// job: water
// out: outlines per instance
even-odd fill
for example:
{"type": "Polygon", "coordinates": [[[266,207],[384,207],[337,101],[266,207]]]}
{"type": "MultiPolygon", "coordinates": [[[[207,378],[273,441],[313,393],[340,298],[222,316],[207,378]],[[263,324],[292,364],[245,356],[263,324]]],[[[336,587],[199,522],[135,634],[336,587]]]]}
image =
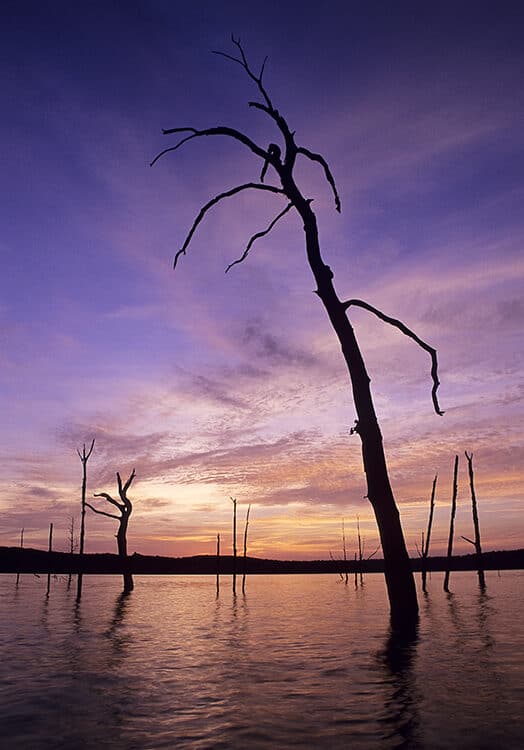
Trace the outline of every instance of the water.
{"type": "Polygon", "coordinates": [[[125,598],[120,597],[121,581],[116,577],[85,577],[82,601],[76,606],[74,583],[68,591],[66,579],[51,580],[50,597],[46,597],[46,577],[22,576],[17,589],[14,576],[0,575],[0,736],[4,747],[14,750],[82,749],[231,748],[350,748],[354,750],[380,748],[521,749],[524,745],[524,639],[521,607],[524,572],[487,573],[487,593],[479,594],[475,573],[452,573],[452,596],[442,592],[442,574],[433,574],[426,598],[420,593],[421,619],[417,640],[402,645],[390,638],[383,577],[367,574],[363,588],[346,585],[333,576],[254,576],[248,579],[246,594],[233,597],[225,577],[217,599],[213,577],[136,577],[134,593],[125,598]]]}

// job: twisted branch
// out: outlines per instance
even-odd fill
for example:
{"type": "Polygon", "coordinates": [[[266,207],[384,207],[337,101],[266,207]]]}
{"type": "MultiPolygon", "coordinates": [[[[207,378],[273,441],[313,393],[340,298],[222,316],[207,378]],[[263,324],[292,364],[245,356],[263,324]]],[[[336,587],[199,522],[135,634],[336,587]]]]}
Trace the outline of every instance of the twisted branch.
{"type": "Polygon", "coordinates": [[[282,194],[285,192],[281,189],[273,186],[257,183],[245,183],[215,196],[202,207],[191,228],[187,236],[181,249],[176,254],[174,259],[173,268],[176,268],[179,257],[186,254],[186,251],[197,228],[207,213],[212,207],[225,198],[230,197],[246,189],[255,189],[262,190],[278,194],[282,194]]]}
{"type": "Polygon", "coordinates": [[[437,390],[440,384],[438,377],[438,367],[437,354],[436,350],[421,339],[402,322],[398,320],[386,315],[379,310],[368,303],[357,299],[351,299],[343,303],[343,307],[347,310],[351,306],[357,306],[367,310],[372,313],[385,322],[397,328],[407,336],[415,341],[418,345],[429,353],[432,361],[431,376],[433,381],[432,394],[432,399],[435,412],[439,415],[445,414],[440,408],[437,395],[437,390]]]}
{"type": "Polygon", "coordinates": [[[224,272],[226,273],[234,266],[243,262],[247,257],[252,246],[256,240],[261,238],[269,233],[280,219],[293,207],[293,203],[291,201],[271,222],[266,229],[256,233],[250,239],[241,257],[229,264],[224,272]]]}
{"type": "Polygon", "coordinates": [[[341,213],[341,204],[334,178],[327,162],[321,155],[313,152],[303,147],[298,147],[297,152],[318,163],[323,167],[325,176],[332,190],[335,200],[335,204],[337,212],[341,213]]]}

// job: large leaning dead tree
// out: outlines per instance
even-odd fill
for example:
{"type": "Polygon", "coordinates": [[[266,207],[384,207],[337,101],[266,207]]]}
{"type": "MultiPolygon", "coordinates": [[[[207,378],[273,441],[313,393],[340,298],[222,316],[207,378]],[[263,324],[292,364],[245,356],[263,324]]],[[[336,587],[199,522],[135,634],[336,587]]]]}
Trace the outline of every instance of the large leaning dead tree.
{"type": "Polygon", "coordinates": [[[110,495],[104,492],[95,494],[94,497],[102,497],[109,503],[118,509],[119,515],[101,510],[86,502],[86,506],[97,514],[118,520],[119,524],[118,530],[116,535],[118,554],[122,560],[123,566],[124,592],[132,591],[134,587],[132,575],[127,566],[127,530],[130,516],[133,509],[132,503],[127,496],[127,492],[135,477],[135,468],[127,480],[124,484],[119,473],[116,474],[120,502],[116,500],[110,495]]]}
{"type": "Polygon", "coordinates": [[[163,130],[165,136],[178,136],[178,141],[158,154],[152,162],[196,139],[217,136],[229,138],[259,158],[261,164],[259,179],[234,186],[214,196],[201,208],[174,259],[174,267],[187,251],[195,232],[209,210],[221,201],[246,191],[257,191],[284,201],[284,205],[266,228],[252,235],[241,255],[228,266],[226,271],[247,258],[255,242],[267,235],[287,213],[298,214],[304,234],[307,259],[316,283],[316,293],[323,304],[340,344],[351,382],[357,418],[353,431],[360,436],[367,484],[367,496],[374,509],[385,561],[385,574],[393,625],[414,624],[418,615],[416,591],[398,511],[389,480],[381,435],[370,390],[370,380],[348,313],[353,306],[362,308],[398,329],[429,353],[431,358],[432,392],[433,405],[437,414],[442,414],[437,397],[438,380],[436,351],[422,340],[402,322],[385,314],[368,303],[358,299],[341,300],[335,290],[332,271],[322,257],[316,216],[312,208],[312,199],[303,193],[296,181],[295,168],[298,159],[307,159],[318,165],[332,192],[336,210],[340,212],[341,204],[335,181],[327,161],[322,155],[298,144],[293,131],[285,118],[273,103],[263,81],[265,60],[258,74],[249,64],[240,40],[233,38],[234,54],[216,53],[240,66],[253,83],[258,93],[258,100],[249,102],[250,106],[272,120],[280,143],[271,143],[263,148],[238,129],[220,125],[203,129],[191,127],[176,127],[163,130]],[[273,183],[264,181],[273,177],[273,183]]]}

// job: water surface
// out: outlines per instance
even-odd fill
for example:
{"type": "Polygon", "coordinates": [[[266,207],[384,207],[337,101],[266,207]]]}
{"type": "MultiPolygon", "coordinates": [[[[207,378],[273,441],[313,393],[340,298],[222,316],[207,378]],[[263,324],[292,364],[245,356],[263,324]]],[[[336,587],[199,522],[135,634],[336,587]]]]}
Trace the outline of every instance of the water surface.
{"type": "Polygon", "coordinates": [[[122,598],[120,577],[85,576],[82,601],[76,604],[74,583],[68,590],[66,579],[54,579],[46,597],[46,577],[22,576],[17,588],[14,576],[0,575],[0,728],[5,748],[30,750],[66,749],[249,748],[406,748],[521,749],[524,745],[524,639],[522,621],[523,572],[487,573],[487,591],[480,593],[475,573],[452,573],[452,595],[442,592],[442,574],[433,574],[425,597],[420,592],[421,618],[417,638],[401,644],[390,636],[383,576],[367,574],[363,586],[346,585],[334,576],[251,576],[245,594],[233,595],[225,577],[218,598],[213,577],[135,577],[135,591],[122,598]]]}

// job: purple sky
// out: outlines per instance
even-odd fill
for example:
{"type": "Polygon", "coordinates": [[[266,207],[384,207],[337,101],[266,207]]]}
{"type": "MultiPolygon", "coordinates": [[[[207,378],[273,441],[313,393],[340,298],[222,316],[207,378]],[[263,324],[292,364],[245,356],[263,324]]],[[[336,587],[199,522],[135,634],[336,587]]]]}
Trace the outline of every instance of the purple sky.
{"type": "MultiPolygon", "coordinates": [[[[342,358],[306,265],[300,221],[291,213],[253,249],[248,261],[224,275],[225,268],[284,206],[277,197],[249,192],[219,205],[199,228],[188,252],[173,273],[172,260],[201,206],[216,193],[258,178],[260,166],[246,148],[222,138],[195,140],[149,168],[152,157],[174,141],[160,134],[163,127],[229,125],[243,130],[264,147],[276,137],[266,117],[246,106],[257,93],[239,66],[209,53],[214,49],[231,52],[230,33],[239,35],[255,68],[269,55],[264,82],[302,144],[329,160],[342,198],[342,215],[334,212],[332,197],[316,165],[304,163],[298,172],[304,191],[314,199],[325,260],[332,267],[340,297],[361,297],[407,324],[439,351],[443,418],[432,412],[428,356],[398,332],[358,310],[350,313],[366,358],[410,553],[426,523],[432,478],[439,471],[433,552],[445,549],[454,453],[461,454],[457,537],[472,535],[464,450],[473,451],[485,548],[523,547],[523,384],[524,95],[523,12],[504,2],[472,16],[470,3],[441,3],[432,11],[418,3],[331,2],[327,4],[226,2],[24,3],[6,2],[0,32],[2,136],[1,335],[0,544],[16,544],[23,526],[27,545],[44,546],[49,522],[55,523],[56,548],[66,549],[69,518],[78,514],[81,468],[75,449],[97,437],[89,469],[89,492],[115,491],[114,472],[138,472],[130,498],[137,501],[129,532],[129,550],[177,555],[212,552],[216,532],[230,545],[231,496],[252,505],[251,553],[275,557],[324,557],[339,550],[341,521],[345,518],[351,555],[357,513],[370,550],[378,538],[365,492],[358,437],[348,435],[355,414],[342,358]]],[[[114,551],[113,521],[89,515],[87,551],[114,551]]],[[[458,539],[456,550],[469,553],[471,546],[458,539]]]]}

